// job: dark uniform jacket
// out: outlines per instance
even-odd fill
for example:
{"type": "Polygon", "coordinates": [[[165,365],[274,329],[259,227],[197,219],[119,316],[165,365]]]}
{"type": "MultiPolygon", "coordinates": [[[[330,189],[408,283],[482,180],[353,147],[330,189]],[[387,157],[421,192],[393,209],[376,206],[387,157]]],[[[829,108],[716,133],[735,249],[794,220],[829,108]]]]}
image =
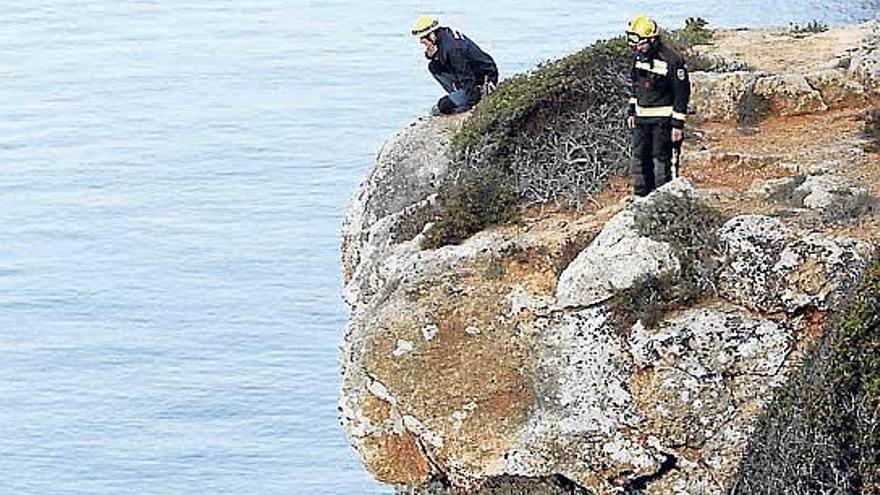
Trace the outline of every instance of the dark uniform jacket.
{"type": "Polygon", "coordinates": [[[673,127],[682,128],[685,122],[691,91],[689,76],[684,59],[672,48],[658,41],[657,46],[646,54],[637,53],[631,69],[632,90],[628,115],[635,115],[637,123],[652,123],[670,120],[673,127]]]}
{"type": "Polygon", "coordinates": [[[444,27],[436,30],[436,38],[437,52],[432,58],[437,64],[436,68],[439,72],[451,74],[454,78],[454,87],[465,91],[469,105],[475,105],[481,98],[480,86],[488,81],[497,82],[498,72],[494,60],[475,43],[465,36],[448,28],[444,27]]]}

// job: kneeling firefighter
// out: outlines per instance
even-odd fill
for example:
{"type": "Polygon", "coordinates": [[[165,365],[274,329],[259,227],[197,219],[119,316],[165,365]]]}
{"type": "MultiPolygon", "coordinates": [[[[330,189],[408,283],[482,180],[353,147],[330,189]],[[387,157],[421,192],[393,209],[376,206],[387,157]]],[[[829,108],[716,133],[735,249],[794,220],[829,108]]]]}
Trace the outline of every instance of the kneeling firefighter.
{"type": "Polygon", "coordinates": [[[687,67],[681,55],[661,41],[658,24],[647,16],[639,15],[630,22],[626,31],[628,44],[633,49],[634,57],[631,72],[631,96],[628,111],[627,126],[633,130],[632,139],[633,160],[630,171],[634,194],[644,196],[672,179],[672,163],[673,149],[679,150],[684,136],[683,132],[691,90],[687,67]]]}
{"type": "Polygon", "coordinates": [[[430,72],[448,94],[440,99],[432,111],[433,115],[459,113],[470,109],[479,102],[484,92],[489,93],[498,82],[498,71],[494,60],[475,43],[465,36],[446,27],[440,27],[438,19],[424,14],[417,19],[412,30],[412,35],[418,38],[423,47],[426,58],[430,61],[428,67],[430,72]]]}

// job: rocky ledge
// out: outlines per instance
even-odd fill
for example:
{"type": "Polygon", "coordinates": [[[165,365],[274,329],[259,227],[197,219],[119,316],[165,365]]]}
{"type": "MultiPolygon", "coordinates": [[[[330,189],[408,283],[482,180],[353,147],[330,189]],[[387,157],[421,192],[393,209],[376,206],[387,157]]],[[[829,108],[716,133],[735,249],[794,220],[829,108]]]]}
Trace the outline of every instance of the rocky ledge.
{"type": "MultiPolygon", "coordinates": [[[[342,244],[345,296],[353,312],[342,343],[341,422],[374,477],[395,485],[461,493],[715,493],[728,493],[759,415],[786,382],[808,348],[822,335],[826,320],[874,258],[879,213],[869,206],[880,192],[877,155],[868,153],[856,130],[855,115],[880,96],[876,22],[815,35],[853,40],[833,53],[809,50],[819,75],[751,62],[752,72],[695,75],[695,107],[702,122],[683,176],[643,199],[627,198],[625,180],[617,180],[584,211],[532,210],[513,223],[488,228],[459,245],[421,250],[425,221],[413,213],[429,208],[448,169],[447,142],[467,117],[422,119],[389,140],[346,214],[342,244]],[[710,297],[685,298],[650,321],[619,302],[623,294],[635,301],[693,282],[695,264],[713,265],[710,297]],[[735,104],[750,92],[770,102],[764,125],[747,137],[735,131],[735,104]],[[691,238],[675,237],[674,226],[660,222],[671,208],[719,213],[691,238]],[[858,222],[825,221],[832,215],[860,216],[858,222]],[[646,293],[646,280],[660,287],[646,293]]],[[[711,49],[736,51],[738,39],[762,36],[773,42],[773,31],[745,31],[726,35],[711,49]]]]}

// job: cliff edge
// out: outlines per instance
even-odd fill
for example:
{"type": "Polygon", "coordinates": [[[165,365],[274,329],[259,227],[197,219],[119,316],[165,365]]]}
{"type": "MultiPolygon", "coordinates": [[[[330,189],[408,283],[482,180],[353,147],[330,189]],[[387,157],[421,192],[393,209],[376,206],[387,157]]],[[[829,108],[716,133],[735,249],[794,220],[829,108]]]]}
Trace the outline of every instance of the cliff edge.
{"type": "Polygon", "coordinates": [[[502,494],[727,493],[734,490],[762,415],[798,373],[799,365],[825,335],[877,255],[880,238],[880,158],[863,130],[870,109],[880,103],[880,21],[797,36],[785,30],[718,31],[713,44],[698,47],[702,56],[722,58],[745,70],[694,73],[694,120],[680,177],[645,198],[630,198],[625,177],[615,177],[575,210],[547,205],[523,207],[515,221],[486,228],[457,245],[422,249],[446,180],[456,170],[449,144],[471,117],[423,118],[392,137],[379,153],[375,167],[355,195],[343,225],[342,266],[351,318],[341,345],[342,386],[339,405],[342,424],[372,475],[405,491],[502,494]]]}

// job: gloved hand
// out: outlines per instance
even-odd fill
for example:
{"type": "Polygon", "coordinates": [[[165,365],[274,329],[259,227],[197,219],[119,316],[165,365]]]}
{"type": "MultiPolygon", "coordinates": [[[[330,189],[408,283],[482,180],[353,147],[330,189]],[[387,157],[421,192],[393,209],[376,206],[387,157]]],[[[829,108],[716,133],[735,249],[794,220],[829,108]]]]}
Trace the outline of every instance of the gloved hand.
{"type": "Polygon", "coordinates": [[[671,140],[673,143],[680,142],[684,139],[684,133],[683,129],[677,128],[672,128],[671,133],[671,140]]]}

